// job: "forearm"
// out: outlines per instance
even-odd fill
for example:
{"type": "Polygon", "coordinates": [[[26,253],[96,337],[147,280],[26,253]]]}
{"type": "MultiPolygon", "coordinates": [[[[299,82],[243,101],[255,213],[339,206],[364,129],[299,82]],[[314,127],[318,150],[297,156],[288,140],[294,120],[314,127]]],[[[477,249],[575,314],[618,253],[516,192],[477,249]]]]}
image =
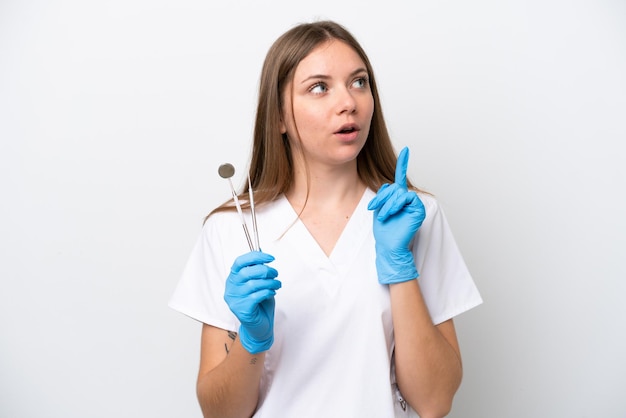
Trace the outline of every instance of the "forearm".
{"type": "Polygon", "coordinates": [[[251,354],[245,350],[238,339],[230,347],[229,352],[222,362],[214,368],[207,372],[199,375],[197,385],[197,395],[203,414],[205,418],[215,417],[226,418],[231,417],[235,418],[251,417],[255,410],[258,402],[260,380],[263,372],[265,353],[251,354]]]}
{"type": "Polygon", "coordinates": [[[462,376],[462,365],[452,322],[443,325],[446,332],[445,337],[439,328],[433,325],[431,318],[423,299],[417,279],[406,282],[390,285],[395,344],[395,361],[397,382],[402,394],[409,404],[424,418],[445,416],[450,410],[453,398],[461,382],[462,376]]]}

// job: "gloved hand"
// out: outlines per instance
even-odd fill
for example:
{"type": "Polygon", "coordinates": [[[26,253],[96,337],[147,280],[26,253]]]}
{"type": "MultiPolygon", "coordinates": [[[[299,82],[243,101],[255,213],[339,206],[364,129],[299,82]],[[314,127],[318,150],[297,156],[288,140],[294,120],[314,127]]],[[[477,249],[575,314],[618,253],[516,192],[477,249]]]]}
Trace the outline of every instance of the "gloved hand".
{"type": "Polygon", "coordinates": [[[226,281],[224,298],[230,309],[240,321],[239,337],[242,344],[247,351],[253,354],[268,350],[272,345],[274,338],[273,332],[276,290],[281,287],[281,282],[275,279],[279,272],[265,264],[274,260],[274,256],[258,251],[253,251],[238,257],[231,268],[231,272],[226,281]]]}
{"type": "Polygon", "coordinates": [[[406,176],[409,154],[408,148],[404,147],[400,153],[397,160],[394,184],[384,184],[378,191],[376,196],[369,202],[368,209],[373,210],[374,214],[373,230],[376,243],[376,263],[378,279],[381,284],[393,284],[415,279],[419,276],[410,247],[411,242],[425,217],[425,209],[423,204],[416,193],[408,190],[406,176]]]}

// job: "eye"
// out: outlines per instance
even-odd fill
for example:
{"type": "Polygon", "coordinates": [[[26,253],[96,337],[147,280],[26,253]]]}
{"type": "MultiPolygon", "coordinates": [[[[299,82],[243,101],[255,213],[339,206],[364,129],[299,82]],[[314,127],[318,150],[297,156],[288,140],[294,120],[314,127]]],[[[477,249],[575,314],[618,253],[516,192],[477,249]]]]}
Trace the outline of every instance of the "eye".
{"type": "Polygon", "coordinates": [[[367,87],[369,83],[369,81],[367,77],[363,76],[358,78],[353,81],[352,86],[358,88],[363,89],[367,87]]]}
{"type": "Polygon", "coordinates": [[[318,82],[313,85],[309,88],[309,92],[313,93],[314,94],[320,94],[324,93],[328,91],[328,88],[326,84],[322,82],[318,82]]]}

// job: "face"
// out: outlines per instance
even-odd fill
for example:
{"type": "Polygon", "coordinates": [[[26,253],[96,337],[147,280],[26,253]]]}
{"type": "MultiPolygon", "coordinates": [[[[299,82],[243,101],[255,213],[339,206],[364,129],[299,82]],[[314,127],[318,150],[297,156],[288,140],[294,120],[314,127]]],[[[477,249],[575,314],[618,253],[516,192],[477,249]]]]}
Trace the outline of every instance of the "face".
{"type": "Polygon", "coordinates": [[[367,138],[374,109],[374,102],[369,83],[369,76],[364,63],[356,52],[348,45],[340,41],[333,40],[321,44],[302,60],[296,68],[292,82],[286,86],[284,97],[285,108],[282,117],[281,132],[288,135],[292,148],[296,149],[301,148],[310,165],[318,163],[336,165],[355,161],[367,138]]]}

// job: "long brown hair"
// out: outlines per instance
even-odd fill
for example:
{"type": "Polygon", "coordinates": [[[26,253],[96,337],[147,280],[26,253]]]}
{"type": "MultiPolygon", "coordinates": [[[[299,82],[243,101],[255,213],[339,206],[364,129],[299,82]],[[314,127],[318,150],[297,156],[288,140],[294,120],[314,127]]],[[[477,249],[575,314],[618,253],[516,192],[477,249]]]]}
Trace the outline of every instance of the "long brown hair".
{"type": "MultiPolygon", "coordinates": [[[[337,40],[343,42],[355,50],[365,64],[374,102],[374,109],[369,134],[364,146],[357,157],[357,167],[358,175],[369,188],[376,191],[385,183],[394,182],[396,158],[384,119],[373,70],[366,53],[354,37],[341,25],[332,21],[318,21],[298,25],[281,35],[270,48],[266,56],[261,74],[249,175],[254,193],[255,206],[260,206],[277,198],[288,190],[292,184],[294,176],[291,149],[285,133],[281,134],[280,123],[284,108],[283,95],[299,63],[319,45],[330,40],[337,40]]],[[[209,213],[233,209],[234,203],[230,200],[209,213]]],[[[244,207],[249,207],[247,186],[240,196],[244,207]]],[[[415,188],[408,182],[409,188],[415,188]]]]}

